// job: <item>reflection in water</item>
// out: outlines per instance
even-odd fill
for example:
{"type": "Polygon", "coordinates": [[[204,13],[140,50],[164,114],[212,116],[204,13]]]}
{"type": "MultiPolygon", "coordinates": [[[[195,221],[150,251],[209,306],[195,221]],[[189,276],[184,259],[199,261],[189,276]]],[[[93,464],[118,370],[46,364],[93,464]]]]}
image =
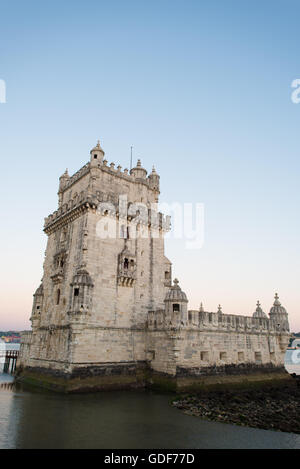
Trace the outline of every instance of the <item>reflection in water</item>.
{"type": "Polygon", "coordinates": [[[300,448],[300,435],[253,429],[231,425],[204,421],[198,418],[185,415],[168,404],[169,396],[145,392],[109,392],[85,395],[73,395],[69,396],[24,389],[10,386],[0,388],[0,448],[135,448],[264,448],[300,448]]]}
{"type": "Polygon", "coordinates": [[[5,383],[0,383],[0,390],[14,390],[15,388],[15,387],[14,383],[10,382],[3,382],[5,383]]]}

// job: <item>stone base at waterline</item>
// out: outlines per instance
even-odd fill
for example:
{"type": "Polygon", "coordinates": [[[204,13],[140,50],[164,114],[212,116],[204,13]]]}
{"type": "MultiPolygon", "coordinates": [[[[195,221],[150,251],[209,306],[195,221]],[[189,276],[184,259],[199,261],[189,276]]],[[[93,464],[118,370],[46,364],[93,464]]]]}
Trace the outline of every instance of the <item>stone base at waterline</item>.
{"type": "Polygon", "coordinates": [[[17,368],[16,381],[32,386],[36,386],[53,391],[65,393],[84,393],[100,391],[138,389],[146,387],[147,371],[147,367],[145,362],[133,362],[131,363],[111,363],[94,366],[74,367],[71,373],[65,372],[51,368],[31,367],[17,368]]]}
{"type": "Polygon", "coordinates": [[[177,368],[176,376],[172,377],[169,375],[152,371],[149,375],[147,382],[147,386],[154,389],[175,392],[195,392],[203,390],[212,391],[220,389],[247,389],[256,387],[260,388],[268,386],[278,386],[283,385],[293,380],[283,367],[276,367],[271,364],[265,365],[243,364],[245,365],[228,365],[221,367],[193,368],[177,368]]]}
{"type": "Polygon", "coordinates": [[[283,368],[270,365],[229,365],[222,367],[194,368],[177,368],[176,377],[152,370],[146,362],[133,362],[131,363],[113,363],[94,366],[74,367],[71,373],[68,373],[50,368],[34,367],[17,368],[16,380],[23,383],[59,392],[68,393],[91,392],[111,390],[124,390],[148,388],[168,392],[195,391],[199,390],[236,389],[281,385],[294,380],[283,368]]]}

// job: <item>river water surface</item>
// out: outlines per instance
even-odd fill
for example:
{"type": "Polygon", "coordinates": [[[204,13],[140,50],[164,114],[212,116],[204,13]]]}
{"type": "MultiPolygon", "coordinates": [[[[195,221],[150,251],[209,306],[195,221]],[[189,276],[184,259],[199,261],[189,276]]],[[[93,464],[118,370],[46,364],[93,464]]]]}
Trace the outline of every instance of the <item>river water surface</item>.
{"type": "Polygon", "coordinates": [[[207,421],[187,415],[169,405],[170,396],[149,392],[108,392],[78,395],[64,395],[4,386],[3,383],[12,382],[12,376],[1,374],[0,379],[0,448],[76,448],[135,449],[144,448],[149,449],[194,448],[300,448],[300,435],[255,429],[207,421]]]}

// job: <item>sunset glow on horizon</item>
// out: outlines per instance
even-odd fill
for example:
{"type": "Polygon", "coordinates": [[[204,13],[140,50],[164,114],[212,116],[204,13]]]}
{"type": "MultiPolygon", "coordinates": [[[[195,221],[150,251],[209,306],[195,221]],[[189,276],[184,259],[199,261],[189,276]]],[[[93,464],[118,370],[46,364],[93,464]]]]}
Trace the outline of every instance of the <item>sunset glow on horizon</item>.
{"type": "Polygon", "coordinates": [[[198,309],[201,301],[206,311],[217,311],[219,303],[224,313],[252,316],[258,299],[265,314],[269,313],[276,293],[289,314],[291,331],[300,332],[300,320],[299,193],[299,141],[300,105],[292,101],[292,81],[300,77],[298,45],[300,4],[289,2],[294,14],[282,2],[252,2],[249,11],[235,0],[205,2],[176,0],[169,2],[146,2],[113,0],[109,2],[54,2],[45,5],[35,1],[2,5],[5,22],[0,31],[1,45],[0,80],[5,82],[6,99],[0,102],[0,150],[2,166],[2,249],[0,330],[29,330],[33,294],[41,282],[47,237],[43,232],[43,218],[56,210],[59,176],[68,168],[70,176],[89,161],[89,152],[99,138],[108,161],[128,169],[133,145],[133,164],[139,157],[149,173],[153,165],[160,176],[161,189],[160,202],[168,204],[204,204],[204,243],[200,249],[187,249],[184,239],[166,239],[166,255],[173,264],[173,277],[178,279],[189,300],[188,309],[198,309]]]}

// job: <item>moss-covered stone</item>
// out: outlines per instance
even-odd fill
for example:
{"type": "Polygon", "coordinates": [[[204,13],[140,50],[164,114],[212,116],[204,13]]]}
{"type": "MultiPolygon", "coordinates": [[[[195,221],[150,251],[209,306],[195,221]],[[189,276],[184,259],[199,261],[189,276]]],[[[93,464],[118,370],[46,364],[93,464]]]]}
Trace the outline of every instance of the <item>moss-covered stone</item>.
{"type": "Polygon", "coordinates": [[[186,413],[203,419],[252,427],[266,429],[278,430],[288,432],[300,433],[300,422],[298,417],[300,409],[300,390],[297,386],[295,381],[292,379],[288,381],[270,381],[267,386],[262,385],[245,389],[199,390],[193,394],[189,393],[182,393],[172,400],[172,405],[186,413]]]}
{"type": "Polygon", "coordinates": [[[72,373],[65,373],[56,370],[36,368],[29,368],[19,369],[16,378],[17,381],[22,382],[31,386],[36,386],[53,391],[66,393],[92,392],[97,391],[131,389],[148,388],[162,392],[195,392],[204,390],[211,391],[241,389],[258,389],[269,386],[277,386],[284,385],[294,380],[287,373],[280,371],[269,373],[236,374],[232,375],[183,376],[175,377],[163,373],[153,372],[145,364],[129,365],[118,365],[112,366],[111,364],[106,366],[74,369],[72,373]]]}

